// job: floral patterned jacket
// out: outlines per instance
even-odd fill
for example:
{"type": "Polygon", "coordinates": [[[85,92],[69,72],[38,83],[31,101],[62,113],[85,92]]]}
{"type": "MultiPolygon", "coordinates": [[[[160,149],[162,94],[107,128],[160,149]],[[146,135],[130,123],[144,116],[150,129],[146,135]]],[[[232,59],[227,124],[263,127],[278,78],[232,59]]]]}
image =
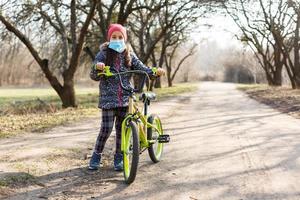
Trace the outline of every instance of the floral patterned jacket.
{"type": "MultiPolygon", "coordinates": [[[[94,59],[94,64],[91,69],[90,76],[92,80],[99,81],[99,102],[98,107],[102,109],[110,109],[120,107],[124,107],[128,106],[129,98],[129,92],[122,89],[118,76],[106,77],[103,75],[97,75],[100,71],[95,68],[95,64],[99,62],[105,63],[107,50],[108,49],[107,44],[103,44],[105,45],[101,45],[100,50],[96,56],[95,61],[94,59]]],[[[109,67],[112,72],[124,72],[129,70],[142,70],[146,72],[150,75],[154,74],[151,69],[147,67],[138,59],[134,53],[131,53],[131,65],[130,69],[125,65],[125,55],[122,53],[117,53],[117,56],[112,66],[109,67]]],[[[131,74],[124,74],[126,75],[121,75],[123,84],[127,88],[130,84],[131,74]]]]}

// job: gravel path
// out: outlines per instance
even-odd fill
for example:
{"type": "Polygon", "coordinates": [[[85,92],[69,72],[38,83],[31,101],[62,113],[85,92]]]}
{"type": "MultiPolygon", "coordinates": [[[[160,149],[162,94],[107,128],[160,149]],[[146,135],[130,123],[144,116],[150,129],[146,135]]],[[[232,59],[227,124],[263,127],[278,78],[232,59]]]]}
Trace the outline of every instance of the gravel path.
{"type": "Polygon", "coordinates": [[[112,168],[112,158],[114,147],[114,139],[112,134],[105,149],[106,154],[103,168],[97,172],[89,172],[86,168],[88,160],[84,156],[90,153],[97,135],[99,122],[97,118],[66,126],[55,128],[45,134],[27,134],[21,137],[0,140],[0,176],[15,175],[23,177],[14,188],[5,188],[0,191],[0,195],[9,195],[9,199],[137,199],[170,199],[174,200],[197,199],[226,199],[231,200],[260,199],[300,199],[300,121],[257,102],[249,98],[243,93],[237,90],[233,84],[205,82],[201,83],[197,92],[161,102],[153,103],[151,110],[161,116],[165,130],[171,134],[171,142],[165,146],[163,160],[153,165],[146,151],[141,156],[138,172],[135,182],[129,186],[123,183],[122,173],[114,172],[112,168]]]}

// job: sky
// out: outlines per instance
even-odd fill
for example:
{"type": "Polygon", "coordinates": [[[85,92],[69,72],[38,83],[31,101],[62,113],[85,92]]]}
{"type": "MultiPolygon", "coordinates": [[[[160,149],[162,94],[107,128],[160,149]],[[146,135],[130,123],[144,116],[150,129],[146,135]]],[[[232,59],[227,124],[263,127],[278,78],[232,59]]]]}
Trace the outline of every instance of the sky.
{"type": "Polygon", "coordinates": [[[198,43],[212,42],[216,42],[220,48],[225,48],[229,46],[234,46],[238,47],[242,44],[235,38],[234,34],[237,34],[239,31],[238,27],[236,26],[231,18],[216,14],[216,15],[213,16],[209,18],[204,18],[199,21],[199,23],[198,27],[191,35],[194,41],[198,43]],[[209,24],[211,26],[209,27],[205,26],[205,24],[209,24]]]}
{"type": "Polygon", "coordinates": [[[227,17],[220,14],[219,15],[215,14],[214,16],[208,18],[204,18],[200,19],[198,27],[194,31],[191,36],[194,41],[199,44],[196,65],[195,67],[203,74],[209,74],[214,73],[223,69],[222,62],[223,56],[234,52],[234,48],[239,50],[243,48],[243,44],[235,38],[235,34],[239,34],[239,29],[230,17],[227,17]],[[209,28],[203,25],[210,24],[209,28]]]}

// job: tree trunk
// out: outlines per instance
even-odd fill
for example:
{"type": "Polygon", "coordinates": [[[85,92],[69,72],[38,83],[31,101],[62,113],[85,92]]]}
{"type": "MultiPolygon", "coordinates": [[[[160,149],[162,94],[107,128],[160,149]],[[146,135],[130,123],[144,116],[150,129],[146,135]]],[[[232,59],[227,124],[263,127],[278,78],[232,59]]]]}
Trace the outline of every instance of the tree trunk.
{"type": "Polygon", "coordinates": [[[64,83],[64,85],[60,94],[61,95],[59,95],[63,104],[62,105],[63,108],[72,107],[77,107],[76,100],[74,85],[74,83],[73,79],[71,79],[64,83]]]}
{"type": "Polygon", "coordinates": [[[172,87],[173,86],[172,81],[169,77],[168,79],[168,87],[172,87]]]}
{"type": "Polygon", "coordinates": [[[161,78],[159,77],[155,80],[154,87],[157,88],[161,88],[161,78]]]}
{"type": "Polygon", "coordinates": [[[185,82],[185,83],[189,81],[189,71],[186,71],[183,75],[183,82],[185,82]]]}
{"type": "Polygon", "coordinates": [[[292,85],[292,88],[295,89],[300,89],[300,81],[298,80],[294,80],[294,85],[292,85]]]}
{"type": "Polygon", "coordinates": [[[171,66],[167,67],[167,73],[168,87],[172,87],[172,82],[171,71],[171,67],[169,67],[171,66]]]}
{"type": "Polygon", "coordinates": [[[282,84],[282,70],[283,66],[281,65],[279,66],[277,66],[274,74],[274,80],[273,78],[274,82],[273,80],[274,85],[272,86],[281,86],[282,84]]]}
{"type": "Polygon", "coordinates": [[[279,44],[277,42],[276,45],[274,47],[274,65],[275,71],[273,72],[274,76],[273,75],[274,79],[274,86],[281,86],[282,84],[282,75],[283,61],[281,60],[282,54],[281,56],[281,52],[279,48],[281,48],[279,44]]]}
{"type": "Polygon", "coordinates": [[[263,58],[264,60],[265,72],[268,83],[268,85],[273,86],[281,86],[282,84],[282,69],[283,65],[282,64],[280,65],[277,63],[276,62],[277,66],[275,64],[275,70],[271,67],[273,67],[270,63],[266,58],[263,58]]]}
{"type": "MultiPolygon", "coordinates": [[[[72,56],[69,64],[67,69],[64,69],[63,74],[64,84],[62,85],[54,74],[50,71],[48,59],[41,59],[40,55],[31,42],[26,36],[11,23],[3,17],[0,11],[0,20],[10,32],[14,33],[14,35],[18,37],[28,49],[36,61],[39,65],[50,84],[54,89],[57,93],[62,101],[62,105],[64,108],[69,107],[76,107],[75,91],[74,86],[74,75],[77,69],[79,64],[79,60],[87,32],[89,26],[94,14],[97,4],[98,4],[96,0],[93,0],[93,3],[80,31],[77,41],[75,21],[76,22],[75,1],[73,0],[71,3],[72,8],[71,13],[71,29],[72,33],[71,34],[73,43],[72,52],[72,56]]],[[[66,64],[68,58],[65,58],[66,64]]],[[[63,66],[66,67],[66,65],[63,66]]]]}
{"type": "Polygon", "coordinates": [[[298,13],[297,14],[297,22],[295,32],[294,45],[293,43],[294,49],[294,60],[295,74],[294,78],[295,84],[295,89],[300,89],[300,57],[299,53],[300,49],[299,42],[299,38],[300,20],[300,12],[298,13]]]}

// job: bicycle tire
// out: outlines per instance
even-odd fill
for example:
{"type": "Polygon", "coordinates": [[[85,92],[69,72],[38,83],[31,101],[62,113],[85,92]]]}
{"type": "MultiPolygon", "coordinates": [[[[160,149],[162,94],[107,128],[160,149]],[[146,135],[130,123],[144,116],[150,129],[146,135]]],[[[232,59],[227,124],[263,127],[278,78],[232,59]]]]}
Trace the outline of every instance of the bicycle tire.
{"type": "Polygon", "coordinates": [[[139,141],[137,127],[135,122],[131,121],[130,121],[128,125],[124,134],[126,134],[125,137],[125,145],[123,153],[123,173],[125,181],[127,184],[131,184],[135,179],[137,171],[139,159],[139,141]],[[131,159],[129,154],[133,154],[131,159]],[[132,143],[130,142],[131,140],[132,138],[132,143]]]}
{"type": "Polygon", "coordinates": [[[154,163],[155,163],[159,162],[162,156],[164,143],[158,143],[157,137],[162,134],[163,134],[163,130],[160,118],[156,115],[150,115],[148,119],[148,122],[152,124],[155,123],[156,126],[159,131],[158,133],[155,129],[154,129],[150,127],[147,130],[147,139],[150,140],[155,140],[157,141],[153,144],[150,144],[148,148],[148,152],[151,159],[154,163]]]}

